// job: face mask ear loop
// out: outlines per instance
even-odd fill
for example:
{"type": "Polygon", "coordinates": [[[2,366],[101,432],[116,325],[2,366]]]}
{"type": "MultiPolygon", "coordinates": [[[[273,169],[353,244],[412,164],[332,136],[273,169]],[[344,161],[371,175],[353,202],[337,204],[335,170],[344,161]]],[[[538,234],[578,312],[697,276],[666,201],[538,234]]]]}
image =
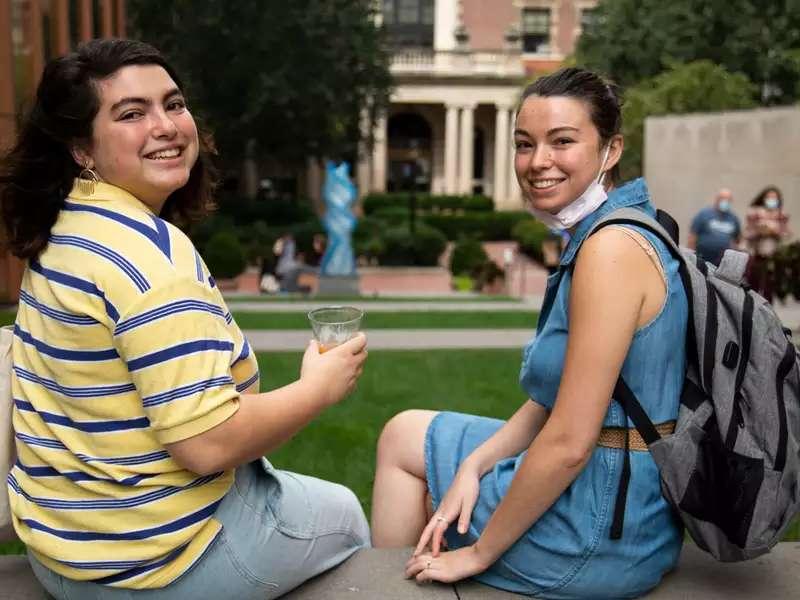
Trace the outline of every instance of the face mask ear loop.
{"type": "Polygon", "coordinates": [[[601,164],[600,171],[597,178],[597,183],[602,185],[606,172],[603,170],[607,161],[610,151],[610,145],[607,145],[603,160],[601,164]]]}

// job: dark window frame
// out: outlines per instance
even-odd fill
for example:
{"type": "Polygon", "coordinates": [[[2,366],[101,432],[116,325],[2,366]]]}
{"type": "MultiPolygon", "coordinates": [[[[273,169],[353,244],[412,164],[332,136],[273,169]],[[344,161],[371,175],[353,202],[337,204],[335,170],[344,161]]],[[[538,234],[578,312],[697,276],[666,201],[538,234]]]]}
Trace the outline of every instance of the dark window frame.
{"type": "Polygon", "coordinates": [[[385,27],[389,36],[390,43],[396,47],[433,48],[434,34],[435,4],[433,0],[383,0],[382,11],[385,27]],[[405,10],[411,9],[416,12],[416,18],[413,22],[408,19],[400,20],[401,8],[405,10]],[[400,6],[404,3],[408,3],[405,7],[400,6]],[[411,8],[409,4],[415,4],[411,8]]]}
{"type": "Polygon", "coordinates": [[[552,9],[544,7],[529,7],[522,10],[522,40],[524,53],[537,54],[546,53],[550,51],[551,43],[552,9]],[[535,21],[542,21],[534,26],[531,23],[535,21]]]}

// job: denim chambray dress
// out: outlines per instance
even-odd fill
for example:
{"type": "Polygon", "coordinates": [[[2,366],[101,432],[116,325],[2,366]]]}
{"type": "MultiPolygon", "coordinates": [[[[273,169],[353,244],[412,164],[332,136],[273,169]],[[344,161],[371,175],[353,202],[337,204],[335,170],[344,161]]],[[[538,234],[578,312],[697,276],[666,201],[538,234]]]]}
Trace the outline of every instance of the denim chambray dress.
{"type": "MultiPolygon", "coordinates": [[[[622,539],[610,540],[610,530],[623,459],[623,450],[597,447],[584,470],[554,503],[516,543],[488,570],[474,579],[510,591],[545,598],[635,598],[657,585],[664,574],[676,565],[682,542],[682,532],[661,492],[657,467],[648,452],[631,451],[631,473],[622,539]]],[[[678,270],[678,264],[663,244],[646,230],[636,229],[652,243],[664,268],[667,285],[667,298],[657,317],[636,332],[621,372],[654,424],[676,419],[685,369],[685,338],[688,308],[678,270]]],[[[534,401],[551,410],[558,392],[565,356],[568,330],[568,302],[572,274],[566,270],[556,290],[557,274],[550,277],[547,296],[553,304],[546,322],[525,349],[520,376],[521,387],[534,401]]],[[[438,506],[463,459],[501,426],[503,421],[443,411],[432,421],[426,436],[426,468],[434,506],[438,506]]],[[[507,491],[525,453],[499,461],[481,480],[480,495],[468,533],[461,537],[451,526],[446,534],[450,549],[473,543],[507,491]]],[[[580,223],[562,257],[562,266],[573,262],[579,246],[594,223],[606,213],[621,207],[634,207],[655,215],[645,183],[640,178],[612,191],[604,204],[580,223]]],[[[604,427],[626,426],[620,405],[612,401],[604,421],[604,427]]]]}

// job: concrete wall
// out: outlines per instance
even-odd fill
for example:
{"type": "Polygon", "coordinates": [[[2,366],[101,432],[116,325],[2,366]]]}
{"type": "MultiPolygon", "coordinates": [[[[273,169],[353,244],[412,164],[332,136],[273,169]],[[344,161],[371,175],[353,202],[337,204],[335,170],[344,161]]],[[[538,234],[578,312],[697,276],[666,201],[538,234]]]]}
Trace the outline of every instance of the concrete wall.
{"type": "Polygon", "coordinates": [[[791,215],[791,225],[796,237],[800,227],[800,106],[721,113],[711,113],[647,118],[645,126],[644,171],[654,202],[675,216],[681,228],[681,243],[685,243],[691,219],[699,209],[712,202],[715,193],[721,187],[730,187],[734,196],[734,210],[741,220],[754,196],[768,184],[777,185],[783,193],[786,211],[791,215]]]}

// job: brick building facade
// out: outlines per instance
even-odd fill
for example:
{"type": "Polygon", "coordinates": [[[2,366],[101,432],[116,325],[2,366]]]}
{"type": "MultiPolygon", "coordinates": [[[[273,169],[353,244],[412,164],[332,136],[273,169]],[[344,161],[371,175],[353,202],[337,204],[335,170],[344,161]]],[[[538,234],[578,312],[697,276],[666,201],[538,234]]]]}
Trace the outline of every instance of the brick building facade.
{"type": "MultiPolygon", "coordinates": [[[[8,148],[14,138],[20,113],[24,111],[35,91],[45,61],[68,52],[79,43],[97,37],[124,37],[126,29],[126,0],[0,0],[0,86],[0,149],[8,148]]],[[[22,273],[22,263],[7,252],[0,256],[0,301],[16,302],[22,273]]]]}
{"type": "Polygon", "coordinates": [[[464,194],[479,192],[492,196],[498,209],[515,209],[521,205],[513,174],[512,133],[515,106],[523,83],[537,73],[555,70],[572,51],[583,26],[591,20],[597,0],[382,0],[382,17],[393,47],[391,68],[396,84],[388,112],[376,125],[372,153],[364,153],[356,171],[360,194],[404,189],[411,185],[433,193],[464,194]]]}

